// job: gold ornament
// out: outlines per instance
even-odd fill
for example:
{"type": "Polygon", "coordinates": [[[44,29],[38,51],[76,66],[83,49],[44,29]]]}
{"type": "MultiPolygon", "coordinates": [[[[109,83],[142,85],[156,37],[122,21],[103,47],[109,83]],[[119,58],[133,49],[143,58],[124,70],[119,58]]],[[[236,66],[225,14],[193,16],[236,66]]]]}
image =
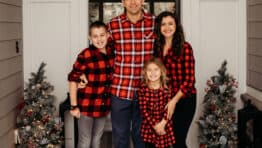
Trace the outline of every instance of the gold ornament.
{"type": "Polygon", "coordinates": [[[54,148],[54,145],[53,144],[49,144],[48,143],[47,148],[54,148]]]}

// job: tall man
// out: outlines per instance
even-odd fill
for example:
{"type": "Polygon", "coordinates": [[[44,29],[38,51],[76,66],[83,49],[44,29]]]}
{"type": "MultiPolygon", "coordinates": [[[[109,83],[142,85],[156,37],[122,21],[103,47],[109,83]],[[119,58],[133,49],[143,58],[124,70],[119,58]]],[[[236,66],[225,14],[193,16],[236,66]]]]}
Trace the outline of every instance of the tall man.
{"type": "Polygon", "coordinates": [[[124,13],[112,19],[108,24],[108,29],[115,44],[115,63],[113,75],[113,79],[111,87],[111,113],[112,125],[114,144],[116,148],[125,148],[129,147],[129,138],[130,128],[132,127],[131,134],[132,132],[132,137],[135,148],[145,148],[140,135],[141,118],[137,99],[136,92],[140,86],[141,78],[141,70],[144,63],[147,60],[152,56],[153,52],[154,35],[153,31],[154,27],[154,16],[143,11],[144,0],[122,0],[122,3],[125,9],[124,13]]]}

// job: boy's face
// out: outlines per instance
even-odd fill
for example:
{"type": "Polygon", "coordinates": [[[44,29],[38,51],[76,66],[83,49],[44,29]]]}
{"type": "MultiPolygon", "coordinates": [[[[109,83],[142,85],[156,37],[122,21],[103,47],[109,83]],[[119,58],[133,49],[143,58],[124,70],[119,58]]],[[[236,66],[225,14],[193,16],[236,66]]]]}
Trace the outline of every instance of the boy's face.
{"type": "Polygon", "coordinates": [[[90,31],[90,33],[89,38],[95,47],[99,49],[104,49],[106,47],[107,43],[107,42],[109,35],[105,28],[103,27],[94,27],[96,28],[92,28],[90,31]]]}

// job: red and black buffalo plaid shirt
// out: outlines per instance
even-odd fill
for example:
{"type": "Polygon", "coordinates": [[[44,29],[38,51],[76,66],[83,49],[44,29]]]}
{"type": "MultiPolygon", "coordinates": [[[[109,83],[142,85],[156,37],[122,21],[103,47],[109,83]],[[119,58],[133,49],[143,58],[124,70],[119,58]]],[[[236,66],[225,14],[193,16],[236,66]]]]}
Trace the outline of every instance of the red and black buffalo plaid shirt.
{"type": "Polygon", "coordinates": [[[138,89],[141,82],[141,70],[143,66],[145,61],[146,61],[152,56],[153,52],[153,45],[155,37],[153,30],[154,28],[154,19],[155,19],[153,15],[144,12],[142,17],[139,21],[134,24],[128,19],[125,13],[112,19],[108,24],[108,30],[110,33],[111,40],[113,40],[115,44],[115,63],[113,75],[113,79],[111,87],[111,94],[124,99],[133,99],[134,92],[138,89]]]}
{"type": "Polygon", "coordinates": [[[104,116],[108,114],[110,109],[110,95],[109,97],[110,89],[110,85],[112,78],[113,59],[114,59],[113,53],[111,48],[107,47],[106,50],[107,54],[102,53],[95,46],[91,46],[85,49],[78,55],[77,59],[74,64],[72,70],[68,76],[68,80],[71,81],[79,82],[81,74],[85,74],[88,81],[87,86],[82,89],[78,89],[77,96],[77,100],[81,113],[81,114],[92,117],[99,117],[104,116]]]}
{"type": "Polygon", "coordinates": [[[167,121],[167,110],[165,110],[165,107],[169,100],[171,100],[172,96],[171,91],[167,89],[162,88],[158,89],[151,89],[145,86],[142,86],[140,90],[138,92],[138,97],[139,105],[142,117],[141,134],[143,141],[154,144],[156,148],[165,148],[170,146],[174,144],[175,142],[175,137],[173,131],[172,124],[172,120],[168,120],[168,121],[165,128],[166,134],[164,135],[158,135],[153,128],[158,122],[159,123],[164,117],[167,121]]]}
{"type": "Polygon", "coordinates": [[[191,46],[189,43],[185,42],[183,49],[180,56],[176,56],[174,55],[174,51],[170,48],[166,56],[164,58],[162,53],[158,54],[161,55],[163,61],[166,67],[167,71],[167,75],[170,79],[170,83],[172,84],[173,90],[175,94],[180,90],[184,93],[183,98],[184,98],[191,95],[192,94],[196,94],[195,81],[195,60],[193,55],[193,51],[191,46]]]}

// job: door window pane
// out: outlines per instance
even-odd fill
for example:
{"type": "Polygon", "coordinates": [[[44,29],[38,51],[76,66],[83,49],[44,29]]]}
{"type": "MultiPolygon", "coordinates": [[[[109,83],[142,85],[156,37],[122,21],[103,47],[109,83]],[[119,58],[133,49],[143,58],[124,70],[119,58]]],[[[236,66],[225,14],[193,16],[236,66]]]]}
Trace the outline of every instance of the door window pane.
{"type": "Polygon", "coordinates": [[[122,6],[122,3],[111,3],[113,2],[109,3],[105,2],[104,4],[103,2],[103,19],[104,23],[108,23],[110,20],[112,18],[122,13],[123,13],[124,9],[122,6]]]}
{"type": "MultiPolygon", "coordinates": [[[[110,19],[124,12],[124,8],[123,8],[121,0],[110,0],[106,1],[102,0],[89,0],[89,23],[93,22],[96,20],[101,20],[106,23],[107,23],[111,20],[110,19]]],[[[178,11],[176,12],[179,18],[179,6],[180,0],[146,0],[144,7],[143,5],[145,13],[146,12],[149,12],[155,15],[158,15],[160,12],[165,11],[169,11],[173,12],[178,11]]]]}
{"type": "Polygon", "coordinates": [[[154,15],[156,15],[156,16],[162,12],[165,11],[175,12],[175,2],[155,2],[154,5],[154,15]]]}
{"type": "Polygon", "coordinates": [[[97,20],[99,20],[99,3],[91,2],[89,4],[89,16],[88,14],[89,18],[89,24],[97,20]]]}

